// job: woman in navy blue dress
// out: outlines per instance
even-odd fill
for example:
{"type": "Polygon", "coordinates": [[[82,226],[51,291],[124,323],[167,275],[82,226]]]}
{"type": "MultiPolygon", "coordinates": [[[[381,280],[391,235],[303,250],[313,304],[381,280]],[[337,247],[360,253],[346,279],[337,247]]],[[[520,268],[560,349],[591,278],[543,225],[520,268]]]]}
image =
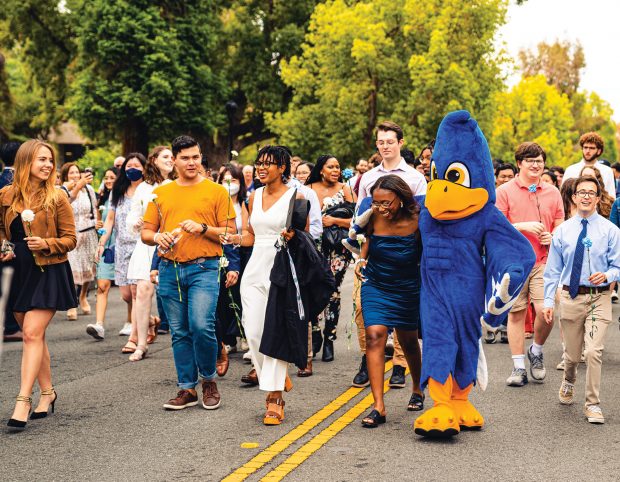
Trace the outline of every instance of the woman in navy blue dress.
{"type": "Polygon", "coordinates": [[[413,392],[409,404],[409,410],[422,410],[424,397],[420,387],[421,354],[418,339],[420,288],[420,261],[422,248],[418,228],[419,207],[405,181],[395,175],[388,175],[379,179],[371,189],[373,214],[367,228],[367,240],[362,246],[360,258],[356,266],[356,275],[362,280],[361,293],[361,303],[365,326],[367,348],[366,352],[371,389],[374,397],[374,408],[362,421],[363,426],[371,428],[386,421],[383,397],[383,389],[385,362],[385,349],[389,328],[395,329],[409,366],[413,382],[413,392]]]}

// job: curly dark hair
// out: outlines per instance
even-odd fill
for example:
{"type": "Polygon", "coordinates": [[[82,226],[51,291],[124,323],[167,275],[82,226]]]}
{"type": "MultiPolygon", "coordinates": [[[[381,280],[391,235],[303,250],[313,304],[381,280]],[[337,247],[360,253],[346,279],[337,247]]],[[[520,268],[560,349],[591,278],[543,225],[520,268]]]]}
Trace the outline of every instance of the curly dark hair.
{"type": "Polygon", "coordinates": [[[408,184],[400,177],[396,175],[391,174],[379,178],[370,190],[371,197],[377,189],[382,189],[391,191],[400,199],[402,206],[399,210],[396,217],[404,216],[412,218],[418,215],[420,211],[420,206],[414,198],[413,194],[408,184]]]}
{"type": "Polygon", "coordinates": [[[259,150],[256,157],[255,162],[259,161],[261,158],[265,158],[275,162],[278,167],[285,167],[283,174],[283,182],[287,182],[291,175],[291,162],[292,154],[289,148],[285,146],[275,145],[266,145],[259,150]]]}
{"type": "Polygon", "coordinates": [[[598,133],[594,132],[589,132],[584,134],[580,137],[579,142],[580,147],[583,147],[587,143],[591,143],[595,145],[600,151],[600,156],[604,151],[604,141],[602,137],[598,133]]]}

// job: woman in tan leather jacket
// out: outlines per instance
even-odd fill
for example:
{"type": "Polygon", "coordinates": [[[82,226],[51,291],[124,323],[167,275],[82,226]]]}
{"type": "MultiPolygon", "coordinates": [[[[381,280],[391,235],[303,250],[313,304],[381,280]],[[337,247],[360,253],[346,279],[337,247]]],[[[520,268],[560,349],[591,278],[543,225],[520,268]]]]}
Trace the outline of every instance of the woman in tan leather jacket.
{"type": "Polygon", "coordinates": [[[14,270],[9,304],[23,332],[23,347],[20,389],[13,415],[7,425],[14,429],[25,429],[32,403],[32,391],[35,380],[39,383],[41,395],[37,409],[29,416],[32,420],[46,417],[51,406],[52,411],[57,397],[52,384],[49,352],[45,337],[46,328],[57,310],[64,311],[77,306],[77,299],[67,253],[76,247],[76,234],[72,209],[65,193],[55,187],[56,165],[53,148],[40,140],[29,140],[22,145],[16,154],[14,183],[0,191],[0,238],[3,243],[0,258],[1,262],[10,262],[14,270]]]}

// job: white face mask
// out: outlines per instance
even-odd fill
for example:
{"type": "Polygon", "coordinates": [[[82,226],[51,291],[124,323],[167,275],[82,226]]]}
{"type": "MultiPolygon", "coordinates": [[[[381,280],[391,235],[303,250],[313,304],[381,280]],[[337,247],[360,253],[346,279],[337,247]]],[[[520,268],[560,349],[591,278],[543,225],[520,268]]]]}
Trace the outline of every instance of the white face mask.
{"type": "Polygon", "coordinates": [[[240,189],[240,185],[231,182],[228,186],[229,194],[231,196],[237,195],[240,189]]]}

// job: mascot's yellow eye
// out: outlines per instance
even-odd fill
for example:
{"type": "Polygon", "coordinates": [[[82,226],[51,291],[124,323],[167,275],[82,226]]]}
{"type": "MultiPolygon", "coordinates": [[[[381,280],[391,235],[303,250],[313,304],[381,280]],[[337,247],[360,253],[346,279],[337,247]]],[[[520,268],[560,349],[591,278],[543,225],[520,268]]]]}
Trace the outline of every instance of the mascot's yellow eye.
{"type": "Polygon", "coordinates": [[[431,170],[431,181],[437,179],[437,170],[434,162],[432,162],[430,172],[431,170]]]}
{"type": "Polygon", "coordinates": [[[470,187],[470,178],[469,171],[465,165],[459,162],[455,162],[451,164],[446,170],[444,178],[448,181],[457,184],[461,185],[465,187],[470,187]]]}

